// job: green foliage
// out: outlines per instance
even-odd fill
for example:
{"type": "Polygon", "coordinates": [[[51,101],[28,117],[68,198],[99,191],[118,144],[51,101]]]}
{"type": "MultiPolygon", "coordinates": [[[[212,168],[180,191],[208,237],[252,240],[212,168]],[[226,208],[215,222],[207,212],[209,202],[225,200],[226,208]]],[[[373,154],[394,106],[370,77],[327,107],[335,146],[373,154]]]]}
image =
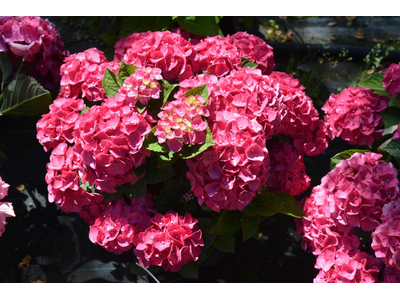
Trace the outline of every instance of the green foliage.
{"type": "Polygon", "coordinates": [[[355,149],[351,149],[339,153],[334,156],[331,158],[330,167],[331,170],[342,160],[350,158],[353,154],[358,153],[364,153],[369,151],[370,150],[355,149]]]}
{"type": "Polygon", "coordinates": [[[384,73],[374,73],[366,79],[358,84],[358,86],[367,88],[375,91],[382,92],[386,92],[383,86],[382,79],[383,81],[384,73]]]}
{"type": "Polygon", "coordinates": [[[0,52],[0,71],[2,75],[2,83],[3,83],[8,79],[12,72],[13,68],[12,62],[8,55],[7,56],[6,52],[0,52]]]}
{"type": "Polygon", "coordinates": [[[242,214],[241,225],[243,233],[243,242],[244,242],[255,234],[257,231],[259,223],[258,217],[257,215],[253,216],[250,216],[244,213],[242,214]]]}
{"type": "Polygon", "coordinates": [[[224,210],[219,219],[218,220],[217,224],[211,229],[210,233],[213,233],[219,235],[229,235],[234,233],[238,231],[240,227],[240,215],[239,211],[234,211],[224,210]]]}
{"type": "Polygon", "coordinates": [[[197,261],[193,261],[189,263],[185,264],[179,272],[180,275],[186,278],[197,279],[199,279],[198,275],[199,271],[200,262],[199,260],[197,261]]]}
{"type": "Polygon", "coordinates": [[[198,16],[194,17],[181,17],[175,18],[179,25],[181,27],[185,30],[198,35],[207,37],[208,36],[214,36],[219,35],[223,36],[222,32],[218,24],[219,20],[212,16],[198,16]]]}
{"type": "Polygon", "coordinates": [[[157,168],[149,168],[147,169],[145,177],[147,184],[156,184],[164,181],[176,175],[174,172],[173,167],[170,165],[166,166],[165,166],[157,168]]]}
{"type": "Polygon", "coordinates": [[[87,112],[90,108],[91,107],[86,106],[88,107],[86,107],[82,110],[80,114],[82,115],[87,112]]]}
{"type": "Polygon", "coordinates": [[[205,106],[208,102],[208,87],[206,83],[205,85],[199,86],[188,90],[184,95],[186,97],[194,96],[198,95],[203,98],[205,99],[205,106]]]}
{"type": "Polygon", "coordinates": [[[121,61],[119,70],[118,71],[118,75],[117,77],[118,83],[121,87],[126,79],[132,74],[134,74],[135,70],[139,68],[138,67],[133,65],[127,64],[125,62],[121,61]]]}
{"type": "Polygon", "coordinates": [[[396,139],[394,140],[390,140],[389,143],[381,148],[382,149],[388,152],[389,154],[398,159],[400,158],[400,139],[396,139]]]}
{"type": "Polygon", "coordinates": [[[382,119],[384,123],[386,129],[396,125],[399,125],[400,123],[400,108],[398,107],[390,107],[392,108],[385,109],[382,113],[382,119]]]}
{"type": "Polygon", "coordinates": [[[115,74],[115,73],[107,68],[105,68],[104,76],[102,82],[102,86],[108,98],[109,97],[115,97],[121,85],[120,85],[116,75],[115,74]]]}
{"type": "Polygon", "coordinates": [[[122,191],[124,194],[133,199],[135,199],[145,197],[147,191],[146,182],[145,178],[143,178],[141,179],[133,185],[127,183],[119,187],[122,191]]]}
{"type": "Polygon", "coordinates": [[[275,194],[274,195],[280,198],[283,202],[283,206],[279,213],[285,214],[297,218],[301,218],[305,215],[303,210],[301,207],[299,202],[293,197],[287,193],[283,192],[279,192],[275,194]]]}
{"type": "Polygon", "coordinates": [[[388,104],[388,107],[396,107],[400,108],[400,103],[397,93],[395,96],[391,98],[388,104]]]}
{"type": "Polygon", "coordinates": [[[263,192],[263,193],[256,195],[250,203],[250,204],[245,207],[244,213],[250,216],[254,216],[258,215],[266,217],[272,216],[281,211],[282,207],[283,207],[284,203],[279,197],[274,194],[267,192],[263,192]]]}
{"type": "Polygon", "coordinates": [[[255,69],[259,66],[248,59],[244,57],[241,57],[242,67],[243,68],[244,68],[248,67],[252,69],[255,69]]]}
{"type": "Polygon", "coordinates": [[[231,234],[229,235],[217,235],[215,238],[214,242],[214,246],[219,250],[223,252],[225,252],[234,253],[235,239],[233,235],[231,234]]]}
{"type": "Polygon", "coordinates": [[[204,251],[208,249],[213,243],[216,236],[216,234],[210,233],[210,232],[215,225],[217,223],[213,220],[208,218],[199,218],[198,221],[198,225],[199,227],[202,231],[202,236],[204,244],[204,247],[202,247],[202,251],[204,251]]]}
{"type": "Polygon", "coordinates": [[[111,47],[114,47],[118,40],[118,34],[110,32],[108,33],[104,33],[100,35],[100,37],[105,43],[107,45],[111,47]]]}
{"type": "Polygon", "coordinates": [[[168,101],[172,101],[174,100],[173,96],[174,94],[173,92],[178,86],[179,88],[179,84],[170,84],[168,81],[164,80],[162,81],[163,93],[163,101],[162,106],[164,106],[168,101]]]}
{"type": "Polygon", "coordinates": [[[184,159],[187,159],[192,158],[198,155],[206,150],[210,147],[214,145],[215,143],[213,142],[211,130],[207,124],[207,129],[205,142],[203,144],[189,145],[184,145],[179,153],[179,156],[184,159]]]}
{"type": "Polygon", "coordinates": [[[32,116],[44,113],[49,110],[49,106],[52,102],[52,98],[49,91],[43,88],[36,80],[29,76],[20,74],[15,76],[11,82],[6,87],[4,91],[0,96],[0,115],[5,114],[16,114],[28,116],[32,116]]]}
{"type": "Polygon", "coordinates": [[[149,132],[145,138],[143,145],[145,148],[149,150],[154,152],[158,152],[165,153],[169,151],[169,149],[164,145],[160,145],[157,138],[154,134],[156,129],[154,126],[150,132],[149,132]]]}

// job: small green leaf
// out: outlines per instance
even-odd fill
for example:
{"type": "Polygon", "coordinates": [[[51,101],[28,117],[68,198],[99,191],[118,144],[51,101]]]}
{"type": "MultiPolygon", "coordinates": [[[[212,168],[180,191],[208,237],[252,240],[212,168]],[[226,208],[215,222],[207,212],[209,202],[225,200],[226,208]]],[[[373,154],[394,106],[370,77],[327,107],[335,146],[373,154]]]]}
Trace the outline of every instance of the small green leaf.
{"type": "Polygon", "coordinates": [[[115,97],[116,93],[117,94],[120,87],[117,77],[114,72],[107,68],[105,68],[104,77],[103,76],[102,86],[105,92],[108,97],[115,97]]]}
{"type": "Polygon", "coordinates": [[[251,69],[255,69],[259,66],[248,59],[244,57],[241,57],[242,67],[243,68],[249,67],[251,69]]]}
{"type": "Polygon", "coordinates": [[[105,43],[107,45],[113,48],[118,40],[118,35],[115,33],[104,33],[100,35],[100,37],[105,43]]]}
{"type": "Polygon", "coordinates": [[[385,125],[385,127],[386,129],[395,125],[399,125],[400,123],[400,108],[396,107],[386,108],[382,113],[382,119],[385,125]]]}
{"type": "Polygon", "coordinates": [[[244,213],[250,216],[260,215],[261,216],[268,217],[274,215],[280,211],[283,207],[284,203],[280,198],[268,192],[263,192],[263,193],[256,195],[250,203],[244,209],[244,213]]]}
{"type": "Polygon", "coordinates": [[[145,175],[147,167],[146,164],[144,164],[135,169],[133,169],[133,171],[137,178],[140,178],[144,173],[145,175]]]}
{"type": "Polygon", "coordinates": [[[91,107],[85,107],[81,112],[80,114],[82,115],[87,112],[90,108],[91,107]]]}
{"type": "Polygon", "coordinates": [[[383,91],[377,90],[379,91],[374,91],[373,95],[374,94],[377,94],[381,96],[385,96],[390,97],[390,94],[388,92],[384,91],[383,91]]]}
{"type": "Polygon", "coordinates": [[[193,19],[187,19],[187,17],[179,17],[176,19],[180,27],[181,27],[185,30],[200,36],[211,36],[222,35],[220,28],[217,23],[215,17],[211,16],[198,16],[193,19]]]}
{"type": "Polygon", "coordinates": [[[154,134],[156,127],[153,127],[151,131],[147,134],[143,143],[143,146],[147,149],[154,152],[158,152],[165,153],[169,151],[169,149],[164,145],[160,145],[157,138],[154,134]]]}
{"type": "Polygon", "coordinates": [[[215,238],[214,243],[213,243],[216,248],[221,251],[224,252],[234,253],[235,241],[235,239],[233,235],[231,234],[229,235],[217,235],[215,238]]]}
{"type": "Polygon", "coordinates": [[[149,168],[146,172],[145,178],[148,185],[149,184],[156,184],[164,181],[176,175],[174,172],[173,167],[170,165],[158,168],[149,168]]]}
{"type": "Polygon", "coordinates": [[[360,83],[359,82],[358,86],[367,88],[375,91],[386,92],[385,87],[384,89],[382,81],[385,74],[383,73],[374,73],[366,79],[360,83]]]}
{"type": "Polygon", "coordinates": [[[249,216],[243,212],[241,222],[243,234],[243,242],[244,242],[251,237],[257,232],[258,226],[259,225],[258,216],[249,216]]]}
{"type": "Polygon", "coordinates": [[[125,193],[124,194],[133,199],[136,199],[141,198],[146,196],[147,189],[146,184],[146,180],[143,178],[141,179],[133,185],[131,185],[128,183],[121,186],[121,190],[125,193]]]}
{"type": "Polygon", "coordinates": [[[2,75],[2,81],[3,83],[8,79],[12,72],[13,68],[12,62],[6,52],[0,52],[0,71],[2,75]]]}
{"type": "Polygon", "coordinates": [[[395,96],[391,98],[388,104],[388,107],[396,107],[400,108],[400,103],[399,96],[397,93],[395,96]]]}
{"type": "Polygon", "coordinates": [[[216,235],[216,234],[209,233],[215,225],[216,223],[214,220],[206,218],[198,218],[198,223],[197,223],[202,232],[202,236],[204,244],[204,247],[202,247],[202,251],[204,251],[207,249],[212,245],[216,235]]]}
{"type": "Polygon", "coordinates": [[[197,279],[199,279],[198,275],[199,271],[200,261],[192,261],[192,262],[185,264],[179,272],[180,275],[186,278],[197,279]]]}
{"type": "Polygon", "coordinates": [[[118,77],[117,75],[119,85],[122,86],[126,78],[127,79],[130,75],[134,74],[135,70],[139,68],[139,67],[132,65],[124,63],[126,62],[121,61],[119,70],[118,71],[118,77]]]}
{"type": "Polygon", "coordinates": [[[205,85],[199,86],[188,90],[184,95],[186,97],[194,96],[198,95],[205,99],[205,106],[208,102],[208,87],[206,83],[205,85]]]}
{"type": "Polygon", "coordinates": [[[210,233],[212,233],[220,235],[229,235],[234,233],[238,231],[240,227],[240,223],[239,221],[240,215],[238,211],[234,211],[224,210],[216,225],[211,229],[210,233]]]}
{"type": "Polygon", "coordinates": [[[169,100],[170,102],[173,98],[173,93],[172,93],[178,86],[179,88],[179,84],[170,84],[168,81],[164,80],[163,81],[162,85],[163,87],[163,101],[162,108],[169,100]]]}
{"type": "Polygon", "coordinates": [[[369,150],[355,149],[351,149],[339,153],[334,156],[331,158],[330,167],[331,170],[342,160],[350,158],[353,154],[358,153],[362,153],[369,152],[369,150]]]}
{"type": "Polygon", "coordinates": [[[16,114],[28,116],[32,116],[48,112],[49,106],[52,102],[52,98],[49,91],[45,90],[34,78],[20,74],[13,78],[13,79],[8,85],[0,99],[0,115],[5,114],[16,114]]]}
{"type": "Polygon", "coordinates": [[[205,142],[204,143],[199,145],[200,144],[193,145],[189,147],[186,145],[183,147],[179,153],[180,157],[184,158],[182,159],[187,159],[192,158],[198,155],[206,150],[210,147],[214,145],[215,145],[212,138],[212,134],[210,129],[208,125],[207,124],[207,129],[205,142]]]}
{"type": "Polygon", "coordinates": [[[117,193],[102,193],[102,194],[104,198],[107,202],[110,202],[115,200],[122,195],[122,192],[120,191],[115,192],[117,193]]]}
{"type": "Polygon", "coordinates": [[[280,213],[292,216],[296,218],[301,218],[305,215],[303,210],[300,205],[300,204],[295,198],[288,194],[284,192],[279,192],[275,194],[273,194],[279,197],[284,203],[283,207],[282,208],[279,212],[280,213]]]}
{"type": "Polygon", "coordinates": [[[85,184],[81,183],[80,186],[80,187],[86,191],[95,192],[95,188],[94,185],[92,186],[91,187],[88,180],[85,184]]]}
{"type": "Polygon", "coordinates": [[[399,159],[400,157],[400,139],[393,139],[395,140],[390,140],[390,142],[385,146],[380,149],[382,149],[386,151],[391,155],[394,157],[399,159]]]}

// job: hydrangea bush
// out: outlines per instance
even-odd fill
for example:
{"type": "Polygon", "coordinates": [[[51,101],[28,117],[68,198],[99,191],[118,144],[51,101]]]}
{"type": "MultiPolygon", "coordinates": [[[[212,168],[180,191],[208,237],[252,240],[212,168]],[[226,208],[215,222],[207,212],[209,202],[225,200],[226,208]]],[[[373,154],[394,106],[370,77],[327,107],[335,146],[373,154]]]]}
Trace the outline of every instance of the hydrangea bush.
{"type": "Polygon", "coordinates": [[[316,156],[324,152],[328,144],[325,125],[299,81],[290,75],[274,71],[273,49],[261,39],[243,32],[230,36],[198,37],[179,29],[174,31],[135,33],[116,42],[114,60],[108,62],[103,52],[95,48],[68,56],[61,67],[61,89],[48,114],[43,115],[37,124],[37,138],[46,151],[51,151],[46,177],[50,202],[58,203],[65,213],[77,212],[88,224],[90,241],[117,255],[132,249],[142,267],[159,266],[166,271],[180,271],[187,276],[197,276],[188,271],[196,269],[216,249],[230,252],[235,242],[233,234],[242,228],[244,241],[255,234],[258,226],[258,216],[270,216],[279,212],[298,217],[304,215],[299,204],[292,196],[299,195],[306,191],[311,183],[303,163],[304,156],[316,156]],[[239,221],[244,218],[250,220],[252,227],[239,221]]]}

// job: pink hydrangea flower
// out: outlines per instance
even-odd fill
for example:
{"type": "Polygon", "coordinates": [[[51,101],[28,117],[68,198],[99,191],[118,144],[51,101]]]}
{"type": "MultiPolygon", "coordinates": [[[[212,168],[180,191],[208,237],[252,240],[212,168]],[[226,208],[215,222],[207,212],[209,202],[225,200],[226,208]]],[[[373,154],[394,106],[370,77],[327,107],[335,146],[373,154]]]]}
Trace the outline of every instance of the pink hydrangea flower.
{"type": "Polygon", "coordinates": [[[400,92],[400,63],[398,64],[394,64],[394,63],[390,65],[388,69],[384,70],[385,74],[383,80],[382,80],[384,87],[386,90],[391,96],[392,97],[400,92]]]}
{"type": "Polygon", "coordinates": [[[321,109],[325,112],[325,124],[327,128],[329,138],[333,139],[338,136],[347,141],[352,145],[372,145],[374,140],[382,138],[383,127],[383,123],[381,119],[381,113],[386,108],[389,101],[389,97],[374,94],[373,91],[362,87],[350,87],[345,89],[338,95],[332,95],[321,109]]]}
{"type": "Polygon", "coordinates": [[[204,74],[200,74],[192,78],[184,80],[179,82],[179,91],[174,94],[174,98],[178,99],[184,97],[184,94],[190,89],[201,86],[207,84],[208,92],[208,94],[211,94],[213,88],[218,82],[218,78],[214,75],[204,74]]]}
{"type": "Polygon", "coordinates": [[[42,116],[42,118],[36,123],[37,133],[37,138],[46,151],[56,147],[61,143],[65,142],[71,144],[74,142],[74,138],[73,133],[76,128],[77,122],[81,115],[81,111],[86,107],[82,99],[70,98],[57,98],[50,106],[50,112],[42,116]]]}
{"type": "Polygon", "coordinates": [[[269,75],[272,71],[275,66],[274,56],[273,52],[273,48],[267,44],[260,38],[256,36],[249,34],[246,32],[238,32],[235,34],[226,38],[238,49],[239,55],[240,56],[248,59],[258,65],[257,68],[261,70],[264,75],[269,75]]]}
{"type": "MultiPolygon", "coordinates": [[[[6,220],[6,218],[11,217],[15,217],[14,209],[13,208],[12,203],[8,202],[0,202],[0,237],[1,237],[5,230],[5,227],[7,223],[6,220]]],[[[0,178],[0,184],[1,182],[1,176],[0,178]]],[[[1,196],[0,199],[2,199],[1,196]]],[[[0,189],[1,191],[1,186],[0,189]]]]}
{"type": "Polygon", "coordinates": [[[157,68],[140,68],[135,70],[134,74],[130,75],[119,89],[117,94],[115,98],[119,106],[135,106],[137,102],[145,106],[147,105],[150,99],[159,99],[161,90],[162,90],[160,83],[156,80],[162,80],[161,70],[157,68]]]}
{"type": "Polygon", "coordinates": [[[197,219],[192,218],[187,212],[184,217],[179,215],[175,212],[169,211],[164,215],[157,213],[151,220],[151,226],[146,229],[135,237],[135,242],[136,248],[134,252],[138,259],[141,265],[147,268],[152,265],[162,266],[165,271],[169,270],[173,272],[179,271],[186,263],[198,260],[201,252],[201,246],[204,246],[201,230],[197,226],[197,219]]]}
{"type": "Polygon", "coordinates": [[[167,80],[176,79],[180,81],[192,77],[193,71],[190,62],[195,58],[196,53],[192,45],[178,34],[167,31],[161,32],[149,32],[142,34],[134,34],[116,44],[116,50],[115,59],[120,60],[121,58],[124,62],[141,67],[155,67],[161,69],[163,77],[167,80]]]}
{"type": "Polygon", "coordinates": [[[272,148],[269,153],[270,155],[270,176],[268,182],[269,191],[273,193],[281,191],[289,194],[293,196],[299,195],[308,189],[311,181],[308,175],[307,177],[305,166],[303,162],[304,154],[298,150],[294,149],[290,142],[284,143],[274,143],[272,148]]]}
{"type": "Polygon", "coordinates": [[[98,244],[108,251],[118,254],[128,251],[132,248],[135,238],[138,234],[151,226],[151,215],[155,213],[152,208],[151,196],[149,193],[146,198],[132,199],[131,201],[131,205],[127,205],[121,197],[114,202],[112,202],[101,212],[99,216],[90,227],[89,238],[94,244],[98,244]]]}
{"type": "Polygon", "coordinates": [[[155,137],[156,135],[160,144],[166,143],[171,151],[175,152],[179,152],[184,144],[189,144],[193,145],[198,144],[204,144],[206,136],[207,123],[204,118],[208,117],[209,113],[205,105],[205,99],[196,94],[196,96],[184,97],[174,101],[169,102],[163,107],[158,115],[159,119],[156,126],[155,137]]]}
{"type": "Polygon", "coordinates": [[[60,67],[62,64],[65,56],[68,56],[69,52],[63,50],[64,45],[62,41],[59,33],[52,23],[39,17],[26,16],[24,17],[8,17],[0,19],[0,51],[6,51],[15,65],[20,65],[21,57],[24,62],[22,72],[31,76],[47,88],[57,89],[60,81],[60,67]]]}
{"type": "Polygon", "coordinates": [[[326,137],[326,129],[322,120],[320,120],[318,111],[314,108],[312,100],[308,97],[304,91],[305,88],[300,84],[299,80],[288,74],[280,72],[272,72],[270,77],[279,91],[279,96],[282,102],[282,113],[283,119],[281,123],[280,133],[290,136],[294,139],[293,147],[303,152],[308,156],[316,156],[324,152],[328,145],[326,137]]]}
{"type": "Polygon", "coordinates": [[[73,98],[71,97],[84,98],[91,101],[101,101],[107,98],[106,94],[102,86],[102,82],[105,70],[107,68],[117,74],[119,67],[119,63],[115,62],[107,62],[106,58],[102,52],[95,48],[91,48],[80,53],[74,54],[65,59],[65,63],[61,67],[61,92],[58,97],[73,98]]]}
{"type": "Polygon", "coordinates": [[[188,168],[187,177],[190,180],[192,193],[198,198],[199,205],[205,205],[218,212],[222,209],[235,210],[242,210],[249,204],[256,194],[261,192],[261,188],[266,184],[268,178],[269,162],[269,158],[268,151],[265,145],[264,134],[262,127],[256,120],[250,118],[245,114],[240,114],[227,111],[221,111],[215,113],[213,124],[212,134],[215,145],[206,150],[206,151],[187,161],[188,168]]]}
{"type": "Polygon", "coordinates": [[[140,114],[135,107],[121,106],[116,105],[115,97],[110,97],[100,106],[93,106],[85,113],[81,117],[75,131],[76,150],[82,158],[80,169],[82,181],[87,182],[98,190],[104,192],[112,193],[116,192],[115,188],[125,183],[135,184],[138,179],[131,169],[136,168],[145,162],[145,157],[150,152],[142,147],[146,135],[150,132],[151,128],[147,111],[140,114]]]}
{"type": "Polygon", "coordinates": [[[394,269],[389,267],[386,267],[383,272],[384,279],[383,282],[386,283],[400,283],[400,271],[394,269]]]}
{"type": "Polygon", "coordinates": [[[10,185],[5,182],[5,180],[4,182],[0,176],[0,200],[6,197],[8,193],[9,186],[10,185]]]}

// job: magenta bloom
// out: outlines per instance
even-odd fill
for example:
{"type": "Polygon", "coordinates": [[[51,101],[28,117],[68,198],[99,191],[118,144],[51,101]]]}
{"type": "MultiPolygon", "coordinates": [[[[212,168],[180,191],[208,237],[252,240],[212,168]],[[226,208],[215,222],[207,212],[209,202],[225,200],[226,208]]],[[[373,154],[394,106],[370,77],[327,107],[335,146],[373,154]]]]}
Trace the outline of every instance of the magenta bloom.
{"type": "Polygon", "coordinates": [[[37,138],[46,151],[56,147],[61,143],[65,142],[71,144],[74,142],[74,138],[73,133],[77,125],[77,120],[81,117],[81,112],[86,106],[82,99],[70,98],[58,98],[49,106],[50,112],[41,116],[43,117],[38,121],[36,126],[37,130],[37,138]]]}
{"type": "Polygon", "coordinates": [[[160,109],[162,110],[157,116],[161,119],[157,122],[155,134],[157,137],[160,144],[166,142],[170,150],[174,152],[179,152],[184,144],[191,144],[189,145],[202,144],[205,142],[206,135],[207,123],[204,119],[210,115],[205,105],[205,99],[197,95],[186,98],[184,97],[168,103],[160,109]]]}
{"type": "Polygon", "coordinates": [[[388,97],[378,95],[373,93],[373,91],[362,87],[350,87],[345,89],[338,95],[332,95],[321,109],[325,112],[325,124],[328,131],[329,138],[333,140],[336,136],[348,141],[350,145],[372,145],[375,140],[381,138],[384,127],[381,118],[382,111],[386,108],[389,101],[388,97]]]}
{"type": "Polygon", "coordinates": [[[6,197],[8,193],[9,185],[10,184],[8,184],[2,180],[1,176],[0,179],[0,200],[6,197]]]}
{"type": "Polygon", "coordinates": [[[25,16],[27,17],[8,17],[0,19],[0,51],[7,52],[16,67],[21,61],[24,61],[22,72],[31,76],[47,88],[57,89],[60,79],[60,67],[62,64],[65,56],[68,56],[69,52],[63,50],[64,45],[62,41],[59,33],[52,23],[39,17],[25,16]]]}
{"type": "Polygon", "coordinates": [[[155,212],[152,208],[151,196],[149,193],[146,198],[134,199],[131,200],[131,205],[127,205],[121,197],[116,201],[109,204],[99,215],[99,216],[90,227],[89,238],[94,244],[98,244],[108,251],[117,254],[121,254],[131,249],[136,235],[137,235],[151,225],[151,215],[155,212]]]}
{"type": "MultiPolygon", "coordinates": [[[[0,202],[0,237],[1,237],[5,230],[5,227],[7,223],[6,220],[6,218],[11,217],[15,217],[14,209],[13,208],[12,203],[8,202],[0,202]]],[[[0,178],[0,183],[1,181],[1,176],[0,178]]]]}
{"type": "Polygon", "coordinates": [[[201,230],[197,226],[197,219],[192,218],[187,212],[184,217],[180,216],[175,212],[170,211],[164,215],[157,213],[151,220],[151,226],[146,229],[135,237],[135,242],[136,248],[134,252],[138,259],[141,265],[147,268],[152,265],[162,266],[165,271],[177,272],[187,263],[198,260],[201,252],[201,246],[204,246],[201,230]]]}
{"type": "Polygon", "coordinates": [[[195,58],[196,53],[192,45],[178,34],[167,31],[161,32],[152,32],[138,34],[136,33],[121,40],[115,45],[115,59],[118,61],[122,60],[127,63],[140,67],[153,67],[161,69],[163,77],[167,80],[175,79],[182,80],[192,77],[193,71],[189,62],[195,58]]]}
{"type": "Polygon", "coordinates": [[[394,64],[394,63],[390,65],[388,69],[384,70],[385,74],[383,80],[382,80],[384,87],[386,90],[391,96],[392,97],[400,92],[400,63],[398,64],[394,64]]]}
{"type": "Polygon", "coordinates": [[[104,90],[102,84],[105,68],[107,68],[117,74],[119,67],[119,63],[113,62],[107,62],[106,58],[102,52],[95,48],[91,48],[80,53],[74,54],[65,59],[65,63],[61,67],[61,91],[59,97],[72,98],[72,97],[83,98],[92,101],[101,101],[107,98],[104,90]]]}
{"type": "Polygon", "coordinates": [[[273,193],[282,191],[294,196],[299,195],[308,189],[311,181],[308,175],[307,177],[305,166],[303,162],[304,154],[296,149],[288,142],[284,143],[274,143],[272,148],[269,153],[271,161],[270,164],[270,176],[268,182],[269,191],[273,193]]]}

